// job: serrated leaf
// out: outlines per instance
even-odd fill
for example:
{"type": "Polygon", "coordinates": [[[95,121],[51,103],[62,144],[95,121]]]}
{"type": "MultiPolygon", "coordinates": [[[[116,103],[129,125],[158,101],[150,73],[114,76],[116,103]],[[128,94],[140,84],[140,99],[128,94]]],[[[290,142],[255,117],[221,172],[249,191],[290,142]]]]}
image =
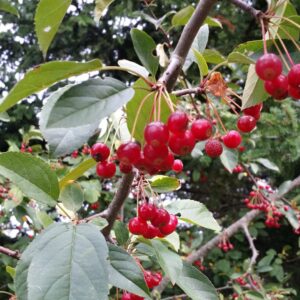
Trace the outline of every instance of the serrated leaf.
{"type": "Polygon", "coordinates": [[[159,193],[164,193],[171,192],[177,190],[181,187],[180,181],[176,178],[163,175],[155,175],[149,180],[152,190],[159,193]]]}
{"type": "Polygon", "coordinates": [[[204,58],[200,52],[195,49],[193,49],[194,56],[196,60],[196,62],[198,66],[200,74],[201,79],[202,78],[207,75],[209,70],[206,62],[204,58]]]}
{"type": "Polygon", "coordinates": [[[151,244],[155,251],[157,258],[159,264],[165,273],[170,279],[174,285],[178,277],[181,272],[183,265],[180,256],[175,253],[167,248],[161,241],[157,240],[153,239],[155,240],[151,240],[151,244]]]}
{"type": "Polygon", "coordinates": [[[175,14],[172,19],[172,25],[175,26],[181,26],[186,25],[193,14],[195,9],[194,8],[194,7],[190,5],[182,9],[175,14]]]}
{"type": "Polygon", "coordinates": [[[270,161],[270,160],[264,158],[260,158],[255,160],[266,168],[277,172],[279,172],[280,171],[277,165],[270,161]]]}
{"type": "Polygon", "coordinates": [[[75,182],[72,183],[65,186],[61,189],[59,197],[59,201],[63,203],[64,207],[65,207],[73,212],[75,212],[81,208],[84,200],[84,197],[83,192],[79,184],[75,182]]]}
{"type": "Polygon", "coordinates": [[[219,298],[216,290],[208,278],[204,274],[187,262],[183,262],[183,268],[181,273],[180,273],[176,283],[192,300],[218,300],[219,298]]]}
{"type": "Polygon", "coordinates": [[[5,0],[0,0],[0,11],[2,11],[7,12],[16,16],[19,17],[19,13],[17,9],[17,8],[14,7],[10,2],[11,1],[5,0]]]}
{"type": "Polygon", "coordinates": [[[83,145],[95,132],[99,125],[101,120],[107,117],[128,102],[132,98],[134,91],[123,83],[110,77],[102,79],[91,79],[79,84],[67,86],[52,94],[49,98],[41,113],[40,120],[40,127],[41,131],[48,142],[53,155],[60,156],[70,153],[83,145]]]}
{"type": "Polygon", "coordinates": [[[212,214],[203,204],[193,200],[178,200],[169,203],[165,205],[165,209],[169,211],[169,213],[176,214],[180,214],[180,219],[186,222],[204,227],[218,232],[222,229],[214,218],[212,214]]]}
{"type": "Polygon", "coordinates": [[[116,220],[114,224],[113,228],[116,238],[117,241],[119,245],[125,245],[129,238],[129,232],[127,227],[123,222],[116,220]]]}
{"type": "Polygon", "coordinates": [[[149,290],[145,283],[143,273],[141,269],[137,264],[135,260],[124,250],[114,245],[109,244],[109,260],[111,265],[109,265],[109,282],[114,286],[127,291],[146,298],[151,300],[149,290]]]}
{"type": "Polygon", "coordinates": [[[32,198],[38,202],[51,206],[55,206],[57,202],[59,191],[58,181],[56,175],[44,161],[29,154],[14,152],[8,152],[0,154],[0,174],[7,178],[17,186],[18,186],[23,193],[29,197],[32,198]]]}
{"type": "Polygon", "coordinates": [[[0,112],[5,111],[14,105],[21,100],[50,86],[59,81],[68,78],[72,76],[78,75],[86,73],[93,71],[100,70],[102,66],[101,61],[96,59],[85,63],[74,62],[70,61],[54,61],[39,65],[33,68],[33,69],[26,73],[22,80],[19,81],[11,90],[5,98],[0,100],[0,112]]]}
{"type": "Polygon", "coordinates": [[[40,0],[36,10],[35,17],[35,29],[37,36],[40,48],[42,51],[45,58],[50,45],[64,17],[70,4],[71,4],[72,0],[40,0]]]}
{"type": "Polygon", "coordinates": [[[96,165],[96,161],[94,159],[90,158],[85,160],[78,165],[63,177],[59,182],[60,189],[61,189],[66,185],[71,182],[77,179],[83,175],[88,170],[96,165]]]}
{"type": "MultiPolygon", "coordinates": [[[[43,245],[35,252],[28,270],[28,275],[27,279],[28,287],[28,299],[32,300],[69,299],[77,300],[82,299],[96,300],[101,299],[108,299],[108,278],[107,263],[108,251],[106,241],[96,226],[89,224],[82,224],[75,226],[71,224],[57,224],[49,227],[47,234],[48,236],[53,230],[57,234],[51,238],[46,239],[43,245]]],[[[39,242],[36,246],[40,246],[39,242]]]]}
{"type": "Polygon", "coordinates": [[[233,169],[237,166],[238,162],[238,155],[237,151],[229,149],[228,148],[224,146],[223,149],[223,151],[220,157],[220,159],[224,167],[231,173],[232,173],[233,169]]]}
{"type": "Polygon", "coordinates": [[[229,54],[228,58],[228,62],[231,63],[249,64],[253,64],[256,62],[248,56],[243,54],[239,52],[233,52],[229,54]]]}
{"type": "Polygon", "coordinates": [[[156,45],[154,41],[151,36],[150,36],[145,32],[141,30],[136,29],[132,29],[130,33],[135,51],[138,57],[147,70],[154,76],[155,76],[158,69],[159,63],[158,58],[153,55],[153,53],[156,49],[156,45]]]}
{"type": "Polygon", "coordinates": [[[201,53],[203,53],[206,47],[208,41],[209,33],[209,27],[207,24],[201,26],[193,42],[190,50],[189,51],[183,67],[183,71],[186,72],[192,64],[194,62],[196,62],[196,59],[194,55],[193,50],[194,49],[201,53]]]}
{"type": "Polygon", "coordinates": [[[95,0],[94,18],[94,19],[97,24],[105,11],[114,0],[95,0]]]}

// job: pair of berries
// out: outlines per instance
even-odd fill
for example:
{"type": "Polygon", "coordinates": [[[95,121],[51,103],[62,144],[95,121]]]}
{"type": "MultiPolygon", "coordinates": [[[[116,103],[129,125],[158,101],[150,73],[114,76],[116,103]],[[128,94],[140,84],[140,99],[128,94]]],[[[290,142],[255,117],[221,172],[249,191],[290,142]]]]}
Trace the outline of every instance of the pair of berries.
{"type": "Polygon", "coordinates": [[[221,241],[218,245],[218,249],[219,247],[222,251],[227,252],[234,249],[234,245],[227,240],[225,240],[221,241]]]}
{"type": "Polygon", "coordinates": [[[153,288],[159,285],[162,279],[162,274],[160,272],[156,272],[146,271],[145,269],[144,274],[144,278],[147,285],[149,289],[153,288]]]}
{"type": "Polygon", "coordinates": [[[275,99],[280,100],[285,99],[288,95],[297,100],[300,100],[300,64],[294,65],[290,70],[287,76],[282,73],[283,68],[282,63],[279,57],[272,53],[266,53],[257,60],[255,68],[256,68],[256,72],[259,78],[265,81],[264,85],[265,91],[275,99]]]}
{"type": "Polygon", "coordinates": [[[161,208],[157,208],[156,206],[152,204],[144,203],[138,207],[138,217],[135,217],[129,220],[128,228],[131,233],[135,235],[141,235],[147,239],[152,239],[156,237],[162,238],[170,234],[175,231],[178,223],[178,220],[176,216],[168,213],[165,209],[161,208]]]}

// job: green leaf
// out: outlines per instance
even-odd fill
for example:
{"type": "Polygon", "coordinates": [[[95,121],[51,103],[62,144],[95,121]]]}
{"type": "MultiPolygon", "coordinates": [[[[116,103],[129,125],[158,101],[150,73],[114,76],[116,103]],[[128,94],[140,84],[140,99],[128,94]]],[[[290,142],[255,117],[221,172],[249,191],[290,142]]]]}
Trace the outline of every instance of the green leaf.
{"type": "Polygon", "coordinates": [[[165,208],[169,213],[176,214],[180,214],[180,219],[186,222],[204,227],[218,232],[222,229],[214,218],[212,214],[203,204],[193,200],[179,200],[168,203],[165,208]]]}
{"type": "Polygon", "coordinates": [[[0,121],[7,122],[11,121],[10,120],[10,119],[9,115],[5,112],[0,112],[0,121]]]}
{"type": "Polygon", "coordinates": [[[16,270],[16,269],[10,266],[6,266],[6,272],[13,278],[15,278],[16,270]]]}
{"type": "Polygon", "coordinates": [[[292,181],[290,180],[286,181],[285,181],[279,186],[278,190],[277,195],[279,198],[283,196],[287,193],[290,188],[292,184],[292,181]]]}
{"type": "MultiPolygon", "coordinates": [[[[150,95],[148,94],[150,93],[148,85],[141,79],[138,79],[133,86],[135,92],[134,96],[128,103],[126,107],[127,119],[127,125],[130,132],[132,132],[135,120],[137,117],[136,127],[133,136],[136,140],[143,144],[144,140],[144,128],[149,122],[154,100],[154,93],[150,95]],[[139,114],[137,116],[141,102],[146,97],[148,97],[141,109],[139,114]]],[[[161,107],[161,112],[160,119],[162,122],[166,122],[171,112],[169,107],[164,100],[162,100],[161,107]]],[[[172,98],[173,103],[176,103],[176,97],[170,94],[171,100],[172,98]]]]}
{"type": "Polygon", "coordinates": [[[248,56],[243,54],[239,52],[233,52],[229,54],[228,58],[228,62],[231,63],[249,64],[253,64],[256,62],[248,56]]]}
{"type": "Polygon", "coordinates": [[[238,155],[237,151],[228,149],[228,148],[224,146],[223,149],[223,151],[220,157],[222,163],[225,168],[231,173],[232,173],[233,169],[237,166],[238,162],[238,155]]]}
{"type": "Polygon", "coordinates": [[[286,211],[284,209],[283,213],[284,215],[287,219],[291,225],[294,229],[298,229],[299,227],[299,223],[298,218],[294,210],[290,208],[286,211]]]}
{"type": "Polygon", "coordinates": [[[122,222],[117,220],[118,221],[115,221],[113,228],[116,238],[117,241],[119,245],[125,245],[129,238],[129,232],[126,225],[122,222]]]}
{"type": "Polygon", "coordinates": [[[194,49],[193,48],[194,57],[195,55],[196,62],[198,66],[201,78],[202,78],[201,80],[202,82],[203,77],[207,75],[209,70],[206,62],[204,58],[200,52],[194,49]]]}
{"type": "Polygon", "coordinates": [[[21,191],[30,198],[32,198],[38,202],[51,206],[56,206],[59,193],[58,181],[56,175],[44,161],[29,154],[14,152],[8,152],[0,154],[0,174],[8,179],[21,189],[21,191]]]}
{"type": "Polygon", "coordinates": [[[255,160],[266,168],[270,170],[277,171],[275,172],[280,172],[280,171],[277,165],[270,161],[270,160],[264,158],[260,158],[255,160]]]}
{"type": "Polygon", "coordinates": [[[107,226],[108,224],[107,220],[101,217],[99,217],[92,219],[92,221],[90,223],[98,227],[99,230],[101,230],[107,226]]]}
{"type": "Polygon", "coordinates": [[[222,63],[226,61],[225,57],[218,51],[214,49],[205,49],[203,52],[203,56],[207,63],[218,64],[222,63]]]}
{"type": "Polygon", "coordinates": [[[109,244],[109,260],[111,265],[109,267],[109,282],[114,286],[127,291],[146,298],[151,300],[149,290],[145,283],[143,273],[141,269],[137,264],[135,260],[124,250],[114,245],[109,244]]]}
{"type": "Polygon", "coordinates": [[[75,212],[81,208],[84,200],[84,197],[83,192],[80,185],[79,184],[74,182],[65,186],[60,192],[59,199],[67,209],[72,211],[75,212]]]}
{"type": "Polygon", "coordinates": [[[207,17],[204,22],[204,24],[206,24],[210,26],[211,27],[216,27],[223,28],[222,24],[218,19],[210,17],[207,17]]]}
{"type": "Polygon", "coordinates": [[[104,12],[114,0],[95,0],[94,18],[95,22],[98,23],[100,19],[103,15],[104,12]]]}
{"type": "Polygon", "coordinates": [[[176,178],[163,175],[155,175],[157,176],[153,176],[149,181],[150,181],[151,188],[156,192],[160,193],[164,193],[171,192],[177,190],[181,187],[180,181],[176,178]]]}
{"type": "Polygon", "coordinates": [[[48,227],[52,224],[53,224],[53,221],[51,217],[44,211],[37,211],[36,214],[36,216],[38,220],[43,226],[43,228],[47,228],[48,227]]]}
{"type": "Polygon", "coordinates": [[[118,65],[121,67],[126,68],[135,72],[136,73],[137,73],[144,77],[148,77],[149,73],[146,68],[134,62],[124,59],[118,61],[118,65]]]}
{"type": "Polygon", "coordinates": [[[82,176],[88,170],[96,165],[96,161],[94,159],[90,158],[85,160],[78,165],[62,178],[59,182],[60,189],[61,189],[66,185],[82,176]]]}
{"type": "Polygon", "coordinates": [[[40,48],[42,50],[44,57],[46,57],[47,51],[61,23],[72,1],[73,0],[40,0],[36,10],[35,17],[35,29],[37,36],[40,48]]]}
{"type": "Polygon", "coordinates": [[[69,61],[55,61],[36,66],[33,69],[26,73],[23,79],[17,83],[5,98],[1,100],[0,105],[0,112],[6,111],[6,110],[14,105],[19,101],[50,86],[59,81],[68,78],[72,76],[78,75],[86,73],[93,71],[100,70],[102,66],[101,61],[96,59],[85,63],[81,63],[69,61]]]}
{"type": "Polygon", "coordinates": [[[10,2],[12,1],[4,0],[0,0],[0,11],[2,11],[7,12],[16,16],[19,17],[19,13],[17,9],[18,8],[15,8],[10,2]]]}
{"type": "Polygon", "coordinates": [[[168,235],[163,238],[160,238],[161,241],[166,242],[167,242],[174,251],[178,252],[180,247],[180,239],[179,235],[175,230],[174,232],[168,235]]]}
{"type": "Polygon", "coordinates": [[[101,120],[107,117],[128,102],[133,96],[133,89],[127,86],[122,82],[112,78],[108,77],[102,79],[91,79],[79,84],[67,86],[52,94],[49,98],[41,113],[40,120],[40,127],[41,131],[48,142],[51,150],[55,156],[61,156],[67,154],[80,147],[94,134],[98,127],[101,120]]]}
{"type": "Polygon", "coordinates": [[[195,9],[194,8],[194,7],[190,5],[182,9],[175,14],[172,19],[172,25],[175,26],[181,26],[186,25],[193,14],[195,9]]]}
{"type": "Polygon", "coordinates": [[[183,71],[186,72],[192,64],[194,62],[196,62],[196,59],[193,52],[195,50],[194,49],[201,53],[203,53],[207,45],[209,34],[209,28],[207,24],[202,26],[201,26],[195,38],[189,51],[183,67],[183,71]]]}
{"type": "Polygon", "coordinates": [[[150,73],[154,76],[155,76],[158,69],[159,63],[158,58],[153,55],[154,50],[156,49],[156,45],[151,36],[150,36],[145,32],[141,30],[136,29],[132,29],[130,33],[131,33],[131,36],[134,48],[137,55],[141,62],[150,73]]]}
{"type": "Polygon", "coordinates": [[[29,267],[27,280],[28,286],[28,299],[32,300],[49,299],[72,299],[76,300],[87,299],[91,300],[108,299],[108,276],[107,263],[108,251],[106,242],[98,228],[90,224],[81,224],[77,226],[70,224],[57,224],[49,227],[47,233],[48,237],[53,230],[57,234],[45,240],[41,248],[38,242],[38,251],[35,251],[32,261],[29,267]]]}
{"type": "Polygon", "coordinates": [[[179,255],[168,249],[161,241],[157,240],[153,239],[155,240],[151,240],[152,247],[154,248],[157,259],[159,264],[165,273],[170,279],[174,285],[178,277],[181,272],[183,265],[182,261],[179,255]]]}
{"type": "Polygon", "coordinates": [[[266,92],[264,88],[264,82],[258,78],[257,74],[256,76],[255,66],[250,64],[249,68],[245,85],[242,97],[242,109],[253,106],[254,105],[262,102],[268,98],[268,94],[266,92]]]}
{"type": "Polygon", "coordinates": [[[183,268],[181,273],[180,273],[176,283],[192,300],[218,300],[219,298],[215,288],[210,281],[204,274],[187,262],[183,262],[183,268]]]}

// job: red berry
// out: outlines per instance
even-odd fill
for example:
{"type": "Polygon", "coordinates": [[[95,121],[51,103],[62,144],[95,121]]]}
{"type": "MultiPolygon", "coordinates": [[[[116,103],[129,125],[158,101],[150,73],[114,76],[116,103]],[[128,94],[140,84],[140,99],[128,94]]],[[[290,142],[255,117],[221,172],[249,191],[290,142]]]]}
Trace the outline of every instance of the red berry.
{"type": "Polygon", "coordinates": [[[139,144],[135,142],[126,142],[128,143],[121,144],[117,150],[117,152],[116,153],[118,158],[121,163],[127,165],[134,164],[140,157],[141,148],[139,144]]]}
{"type": "Polygon", "coordinates": [[[129,174],[132,170],[133,166],[132,168],[132,165],[128,165],[121,163],[120,162],[119,168],[121,172],[125,174],[129,174]]]}
{"type": "Polygon", "coordinates": [[[168,127],[164,124],[161,122],[152,122],[147,125],[144,130],[144,136],[147,143],[155,147],[160,145],[161,144],[166,144],[168,143],[169,135],[168,127]]]}
{"type": "Polygon", "coordinates": [[[172,170],[178,173],[180,173],[183,169],[183,163],[180,159],[176,159],[173,163],[172,168],[172,170]]]}
{"type": "Polygon", "coordinates": [[[135,217],[129,220],[128,228],[129,230],[132,234],[139,235],[143,234],[148,230],[148,226],[146,222],[141,219],[137,217],[135,217]]]}
{"type": "Polygon", "coordinates": [[[99,202],[95,202],[95,203],[90,204],[90,208],[94,210],[97,210],[100,206],[99,202]]]}
{"type": "Polygon", "coordinates": [[[242,140],[242,138],[239,132],[235,131],[236,130],[231,130],[225,135],[224,135],[222,140],[226,147],[231,148],[237,148],[240,144],[242,140]]]}
{"type": "Polygon", "coordinates": [[[126,292],[124,292],[122,296],[121,300],[143,300],[144,298],[137,295],[126,292]]]}
{"type": "MultiPolygon", "coordinates": [[[[77,158],[79,154],[79,152],[80,151],[76,150],[72,152],[71,157],[73,158],[77,158]]],[[[26,152],[26,149],[25,150],[26,152]]]]}
{"type": "Polygon", "coordinates": [[[172,214],[171,213],[169,222],[165,225],[160,227],[159,229],[162,234],[167,235],[168,235],[175,231],[178,223],[178,217],[172,214]]]}
{"type": "Polygon", "coordinates": [[[274,99],[281,100],[285,99],[288,95],[288,81],[286,76],[285,75],[281,75],[271,81],[265,81],[264,86],[264,87],[268,94],[270,94],[274,99]]]}
{"type": "Polygon", "coordinates": [[[260,113],[263,107],[263,103],[262,103],[255,105],[247,108],[243,110],[244,115],[249,115],[253,117],[257,120],[260,118],[260,113]]]}
{"type": "Polygon", "coordinates": [[[188,154],[191,153],[194,147],[196,142],[194,136],[190,130],[187,130],[182,133],[180,133],[172,134],[169,141],[169,147],[172,151],[174,154],[183,156],[188,154]]]}
{"type": "Polygon", "coordinates": [[[166,225],[170,220],[170,215],[165,209],[161,208],[156,210],[156,217],[151,220],[151,224],[156,227],[160,227],[166,225]]]}
{"type": "Polygon", "coordinates": [[[240,117],[237,122],[237,126],[240,131],[245,132],[247,133],[252,131],[255,128],[256,124],[256,120],[255,118],[251,116],[245,115],[240,117]]]}
{"type": "Polygon", "coordinates": [[[295,64],[290,70],[288,74],[288,81],[289,85],[291,85],[295,87],[300,87],[300,64],[295,64]]]}
{"type": "Polygon", "coordinates": [[[211,122],[205,119],[200,119],[196,120],[192,123],[191,130],[196,140],[201,141],[208,139],[210,136],[211,138],[213,128],[211,122]]]}
{"type": "Polygon", "coordinates": [[[174,155],[170,152],[169,152],[167,157],[166,157],[162,163],[159,167],[160,170],[163,171],[167,171],[171,170],[173,165],[174,159],[174,155]]]}
{"type": "Polygon", "coordinates": [[[276,55],[272,53],[267,53],[260,57],[257,61],[255,66],[257,75],[263,80],[273,80],[281,74],[282,70],[282,64],[280,58],[276,55]]]}
{"type": "Polygon", "coordinates": [[[207,141],[205,145],[205,151],[207,155],[213,158],[219,157],[222,154],[223,150],[222,144],[218,140],[214,139],[211,139],[207,141]]]}
{"type": "Polygon", "coordinates": [[[143,151],[145,158],[149,160],[150,161],[152,165],[157,166],[161,165],[165,159],[168,155],[169,151],[167,146],[164,144],[159,144],[158,146],[154,147],[150,144],[146,144],[144,147],[143,151]]]}
{"type": "Polygon", "coordinates": [[[156,237],[159,233],[159,231],[157,227],[156,227],[151,224],[147,224],[147,229],[142,234],[144,238],[148,239],[152,239],[156,237]]]}
{"type": "Polygon", "coordinates": [[[188,125],[188,116],[185,112],[179,111],[175,111],[169,116],[167,124],[169,130],[174,133],[186,130],[188,125]]]}
{"type": "Polygon", "coordinates": [[[158,169],[157,169],[153,166],[151,161],[150,161],[146,158],[145,157],[143,153],[142,152],[139,156],[139,158],[134,164],[135,167],[142,172],[147,173],[155,174],[152,172],[158,172],[158,169]]]}
{"type": "Polygon", "coordinates": [[[106,144],[102,143],[95,143],[91,148],[90,153],[94,160],[98,162],[101,162],[106,161],[110,154],[110,150],[108,146],[106,144]]]}
{"type": "Polygon", "coordinates": [[[300,85],[299,87],[295,87],[295,86],[290,85],[289,84],[288,89],[289,96],[297,100],[300,100],[300,85]]]}
{"type": "Polygon", "coordinates": [[[145,221],[152,220],[156,215],[156,206],[155,206],[152,204],[144,203],[138,207],[138,214],[139,218],[144,220],[145,221]]]}
{"type": "Polygon", "coordinates": [[[99,162],[96,167],[96,171],[97,175],[103,178],[110,178],[114,176],[116,172],[116,164],[113,162],[109,162],[105,161],[103,162],[99,162]]]}

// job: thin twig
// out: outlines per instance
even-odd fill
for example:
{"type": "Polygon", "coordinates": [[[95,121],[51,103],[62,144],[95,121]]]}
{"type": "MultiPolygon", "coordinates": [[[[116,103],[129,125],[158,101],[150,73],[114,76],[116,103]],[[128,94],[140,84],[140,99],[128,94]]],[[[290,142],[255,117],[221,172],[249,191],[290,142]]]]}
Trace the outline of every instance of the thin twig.
{"type": "Polygon", "coordinates": [[[19,251],[15,251],[4,247],[0,246],[0,253],[1,253],[16,259],[20,259],[21,256],[19,251]]]}
{"type": "Polygon", "coordinates": [[[251,15],[256,19],[258,19],[262,16],[263,12],[259,10],[257,10],[250,5],[248,4],[244,1],[240,0],[230,0],[230,2],[239,8],[243,10],[251,15]]]}

